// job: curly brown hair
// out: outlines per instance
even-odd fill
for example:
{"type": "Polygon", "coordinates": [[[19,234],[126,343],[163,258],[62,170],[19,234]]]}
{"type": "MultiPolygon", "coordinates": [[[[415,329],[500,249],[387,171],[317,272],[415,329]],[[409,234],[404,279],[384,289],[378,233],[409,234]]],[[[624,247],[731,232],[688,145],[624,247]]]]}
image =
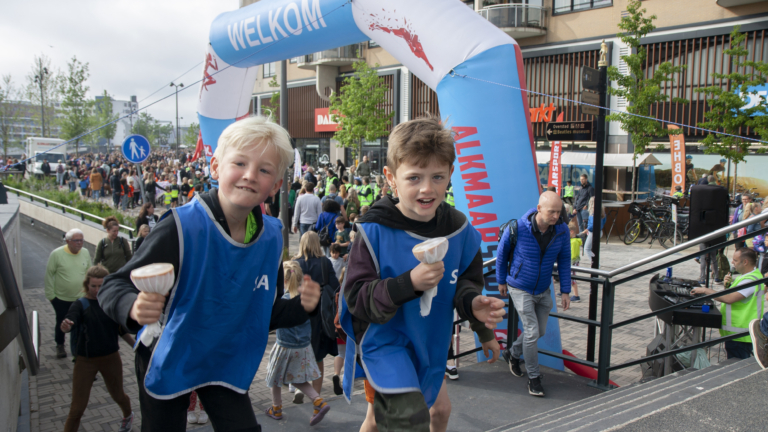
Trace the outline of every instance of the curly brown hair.
{"type": "Polygon", "coordinates": [[[106,229],[104,230],[108,230],[113,226],[119,226],[119,222],[115,216],[107,216],[102,222],[102,226],[106,229]]]}

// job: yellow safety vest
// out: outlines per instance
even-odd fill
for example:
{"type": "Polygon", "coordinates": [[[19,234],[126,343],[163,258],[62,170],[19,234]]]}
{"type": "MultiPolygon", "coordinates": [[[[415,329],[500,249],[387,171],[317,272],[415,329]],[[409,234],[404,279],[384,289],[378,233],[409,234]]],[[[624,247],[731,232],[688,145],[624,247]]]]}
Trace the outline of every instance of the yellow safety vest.
{"type": "Polygon", "coordinates": [[[333,178],[327,178],[326,181],[326,190],[328,189],[331,184],[333,184],[333,181],[338,179],[335,177],[331,177],[333,178]]]}
{"type": "Polygon", "coordinates": [[[354,188],[353,184],[345,184],[345,186],[347,190],[347,192],[348,192],[354,188]]]}
{"type": "MultiPolygon", "coordinates": [[[[730,304],[723,303],[721,307],[722,321],[720,332],[722,336],[748,331],[749,323],[754,319],[760,319],[764,312],[764,294],[765,286],[762,284],[755,286],[755,291],[749,298],[730,304]]],[[[740,276],[732,282],[731,287],[735,287],[741,282],[745,280],[750,281],[754,281],[764,278],[758,269],[756,269],[745,275],[740,276]]],[[[733,340],[735,341],[751,343],[753,339],[748,335],[733,340]]]]}
{"type": "Polygon", "coordinates": [[[677,198],[681,198],[685,195],[681,192],[676,192],[672,194],[673,197],[677,198]]]}
{"type": "Polygon", "coordinates": [[[562,189],[564,190],[564,194],[563,197],[566,198],[571,198],[575,197],[575,193],[574,188],[573,186],[566,186],[562,189]]]}
{"type": "Polygon", "coordinates": [[[166,192],[164,195],[164,202],[166,205],[170,205],[171,203],[171,197],[170,193],[166,192]]]}
{"type": "Polygon", "coordinates": [[[171,197],[174,198],[178,198],[179,194],[179,189],[173,189],[169,192],[171,192],[171,197]]]}
{"type": "Polygon", "coordinates": [[[358,197],[360,202],[361,206],[368,205],[368,206],[372,205],[374,198],[370,185],[364,185],[360,188],[360,192],[358,197]]]}
{"type": "Polygon", "coordinates": [[[446,203],[452,207],[455,207],[455,202],[452,185],[446,192],[446,197],[445,199],[446,203]]]}

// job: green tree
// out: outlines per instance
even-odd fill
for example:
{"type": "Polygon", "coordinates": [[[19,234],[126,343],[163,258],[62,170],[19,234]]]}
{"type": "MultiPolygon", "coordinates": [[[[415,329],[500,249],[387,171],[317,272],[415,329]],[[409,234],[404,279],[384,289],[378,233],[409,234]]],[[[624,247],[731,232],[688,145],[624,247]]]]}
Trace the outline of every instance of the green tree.
{"type": "Polygon", "coordinates": [[[131,131],[132,134],[136,134],[144,136],[149,141],[151,145],[156,145],[157,138],[155,128],[156,121],[150,113],[143,111],[138,114],[138,119],[133,124],[131,131]]]}
{"type": "Polygon", "coordinates": [[[107,145],[108,153],[111,153],[111,142],[115,135],[117,128],[117,123],[112,123],[118,118],[119,114],[113,114],[113,101],[105,89],[101,98],[96,101],[92,121],[93,127],[100,127],[104,125],[108,125],[98,131],[98,137],[103,138],[107,140],[107,145]]]}
{"type": "MultiPolygon", "coordinates": [[[[644,78],[644,66],[646,65],[647,51],[641,44],[641,39],[656,28],[653,23],[657,16],[645,17],[646,9],[640,9],[641,1],[631,0],[627,5],[627,16],[623,16],[618,26],[623,32],[617,35],[631,50],[631,54],[620,56],[630,70],[628,75],[623,74],[614,66],[609,67],[607,71],[608,79],[616,83],[616,87],[608,87],[608,94],[625,98],[628,102],[627,113],[614,113],[606,116],[607,121],[621,122],[621,128],[630,135],[634,148],[633,159],[632,197],[634,201],[636,176],[636,157],[644,154],[654,138],[679,133],[679,131],[665,128],[663,122],[639,117],[632,114],[650,117],[650,107],[658,103],[664,103],[671,99],[660,91],[664,83],[673,81],[672,75],[682,72],[686,65],[674,66],[669,62],[660,63],[650,78],[644,78]]],[[[683,103],[689,102],[681,98],[672,98],[672,102],[683,103]]]]}
{"type": "Polygon", "coordinates": [[[63,96],[61,107],[64,114],[59,121],[61,128],[61,137],[66,140],[77,138],[75,143],[76,155],[79,155],[79,148],[81,140],[79,136],[89,131],[91,124],[91,117],[93,102],[86,98],[89,88],[85,83],[89,77],[89,67],[88,63],[82,63],[74,56],[71,61],[67,65],[68,71],[60,91],[63,96]]]}
{"type": "Polygon", "coordinates": [[[391,122],[394,112],[387,113],[385,108],[387,89],[383,79],[379,77],[375,69],[368,66],[363,60],[354,64],[355,74],[344,79],[340,94],[331,96],[331,105],[329,110],[334,121],[340,123],[340,129],[336,131],[334,137],[342,147],[349,147],[354,149],[357,157],[361,154],[363,140],[372,141],[388,134],[387,127],[391,122]]]}
{"type": "MultiPolygon", "coordinates": [[[[280,120],[280,91],[275,91],[272,95],[269,101],[269,106],[267,109],[269,112],[269,118],[274,122],[279,124],[280,120]]],[[[271,88],[279,88],[280,86],[276,79],[274,75],[268,85],[271,88]]]]}
{"type": "Polygon", "coordinates": [[[50,59],[42,53],[39,57],[35,56],[32,68],[26,77],[26,87],[24,91],[27,100],[38,107],[42,106],[44,110],[31,110],[32,118],[36,120],[37,124],[41,126],[41,136],[46,137],[54,137],[52,130],[55,117],[56,105],[60,100],[61,95],[60,90],[62,86],[63,78],[60,73],[52,68],[50,59]],[[44,112],[44,118],[41,118],[42,112],[44,112]],[[44,131],[42,128],[43,124],[44,122],[44,131]]]}
{"type": "Polygon", "coordinates": [[[193,122],[187,129],[183,137],[183,143],[189,147],[195,147],[197,143],[200,131],[200,127],[198,123],[193,122]]]}
{"type": "MultiPolygon", "coordinates": [[[[8,149],[12,142],[14,129],[14,125],[18,120],[22,107],[19,100],[22,95],[20,91],[13,82],[11,74],[9,74],[3,76],[0,85],[0,140],[2,140],[3,158],[7,160],[8,149]]],[[[0,167],[4,164],[0,162],[0,167]]]]}
{"type": "Polygon", "coordinates": [[[721,85],[695,89],[696,92],[706,94],[708,111],[704,114],[706,121],[699,123],[701,127],[722,132],[708,134],[703,140],[705,154],[717,154],[737,164],[744,161],[752,142],[738,136],[741,129],[751,127],[765,140],[768,135],[768,122],[765,96],[759,96],[754,87],[766,83],[765,77],[768,67],[766,63],[747,60],[746,35],[739,32],[741,27],[736,25],[730,36],[730,47],[723,51],[728,57],[731,72],[727,74],[715,73],[710,74],[714,79],[719,81],[721,85]],[[760,103],[750,104],[744,99],[748,97],[758,98],[760,103]]]}

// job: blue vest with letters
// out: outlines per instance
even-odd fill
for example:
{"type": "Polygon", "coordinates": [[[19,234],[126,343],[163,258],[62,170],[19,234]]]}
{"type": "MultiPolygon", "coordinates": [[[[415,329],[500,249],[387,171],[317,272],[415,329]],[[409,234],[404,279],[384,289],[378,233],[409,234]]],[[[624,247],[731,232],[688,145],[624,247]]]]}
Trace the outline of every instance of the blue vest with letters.
{"type": "MultiPolygon", "coordinates": [[[[428,406],[432,406],[442,385],[451,333],[454,306],[453,302],[458,278],[468,267],[477,254],[481,243],[481,236],[467,221],[460,229],[448,236],[449,248],[444,260],[445,272],[432,303],[430,315],[422,317],[420,313],[420,299],[414,299],[401,306],[391,320],[384,324],[370,324],[360,341],[355,340],[351,316],[344,297],[340,296],[341,308],[340,321],[348,336],[343,383],[345,394],[349,401],[354,379],[365,377],[376,391],[385,394],[396,394],[418,391],[422,393],[428,406]],[[359,354],[361,364],[354,361],[359,354]]],[[[416,245],[427,239],[405,231],[386,227],[375,223],[358,224],[360,236],[366,243],[382,279],[395,278],[417,266],[419,262],[410,251],[416,245]]]]}
{"type": "Polygon", "coordinates": [[[195,198],[189,204],[172,210],[180,231],[180,245],[181,257],[178,277],[161,320],[165,327],[156,344],[146,372],[145,389],[155,399],[170,399],[207,385],[220,385],[242,394],[247,392],[260,365],[267,343],[272,307],[276,297],[276,283],[282,248],[281,224],[277,219],[264,215],[263,220],[264,227],[258,238],[247,245],[234,241],[214,219],[210,210],[204,202],[195,198]]]}

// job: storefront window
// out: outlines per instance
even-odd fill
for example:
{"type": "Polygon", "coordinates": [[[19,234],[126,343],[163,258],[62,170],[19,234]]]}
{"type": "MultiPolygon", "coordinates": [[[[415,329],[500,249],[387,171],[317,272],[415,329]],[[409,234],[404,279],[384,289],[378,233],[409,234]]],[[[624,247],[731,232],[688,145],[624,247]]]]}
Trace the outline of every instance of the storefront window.
{"type": "Polygon", "coordinates": [[[300,153],[302,163],[306,163],[310,166],[317,168],[323,166],[328,163],[330,163],[330,138],[312,138],[310,139],[296,139],[295,144],[300,153]]]}
{"type": "Polygon", "coordinates": [[[363,144],[361,159],[362,161],[362,156],[367,156],[370,163],[372,172],[378,175],[383,174],[383,168],[386,164],[386,159],[388,138],[383,138],[373,141],[365,141],[363,144]]]}

